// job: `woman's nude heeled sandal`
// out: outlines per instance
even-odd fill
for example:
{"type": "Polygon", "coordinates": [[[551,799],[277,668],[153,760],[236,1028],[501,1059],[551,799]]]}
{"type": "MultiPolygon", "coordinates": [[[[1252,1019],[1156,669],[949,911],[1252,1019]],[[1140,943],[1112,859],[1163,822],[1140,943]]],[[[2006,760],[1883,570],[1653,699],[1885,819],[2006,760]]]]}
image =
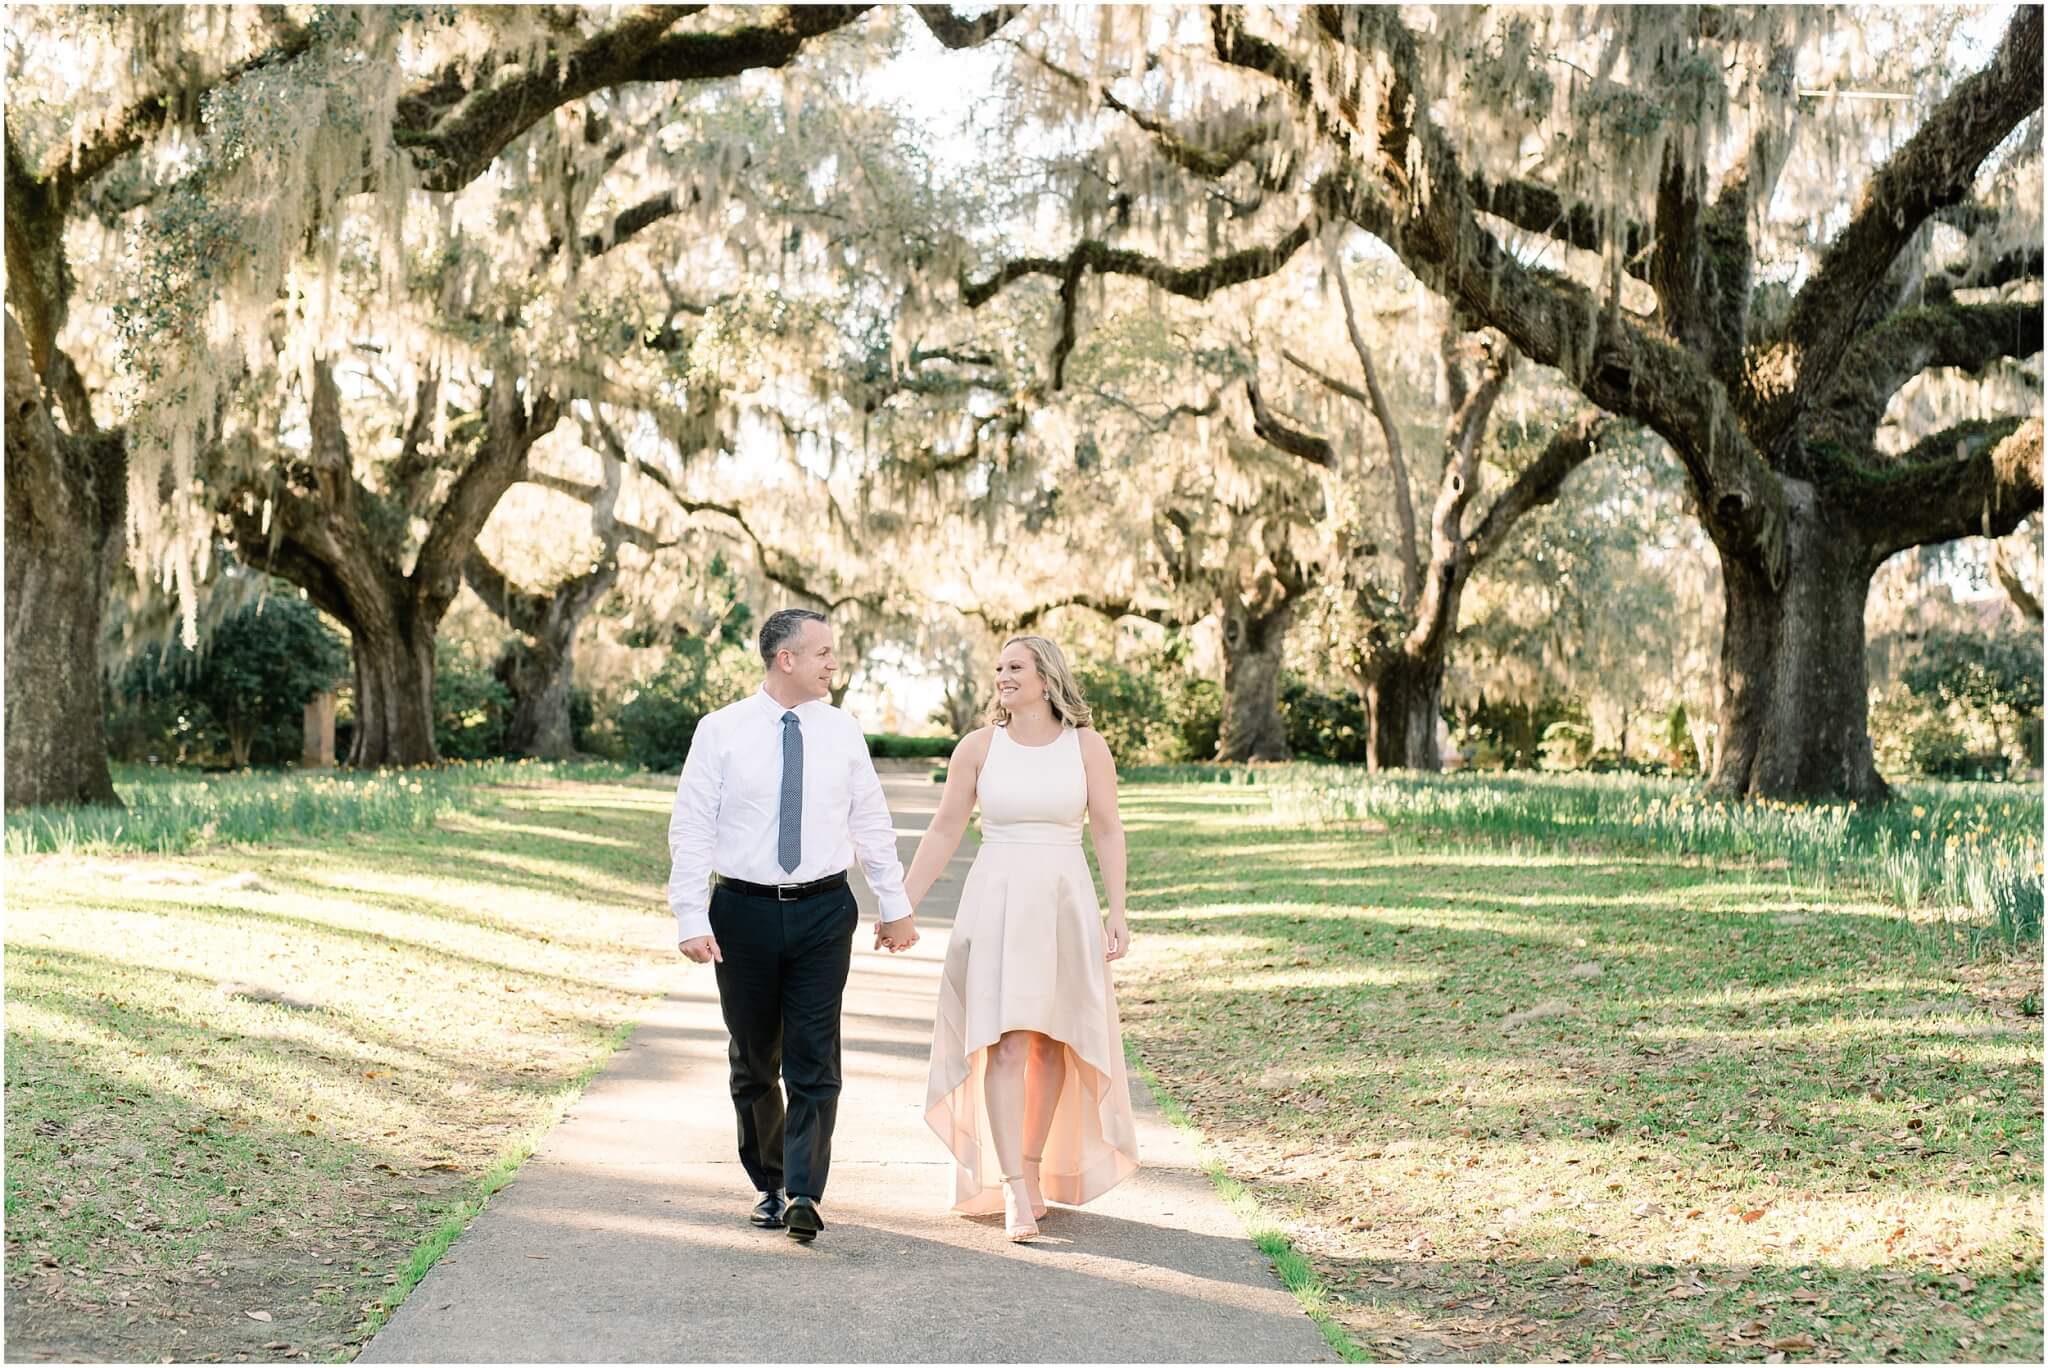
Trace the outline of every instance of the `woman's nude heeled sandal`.
{"type": "Polygon", "coordinates": [[[1025,1157],[1024,1162],[1023,1183],[1030,1202],[1034,1219],[1042,1220],[1049,1210],[1041,1189],[1041,1157],[1025,1157]]]}
{"type": "Polygon", "coordinates": [[[1022,1176],[1003,1178],[1005,1235],[1011,1242],[1025,1242],[1038,1237],[1039,1231],[1035,1217],[1029,1215],[1029,1197],[1022,1176]]]}

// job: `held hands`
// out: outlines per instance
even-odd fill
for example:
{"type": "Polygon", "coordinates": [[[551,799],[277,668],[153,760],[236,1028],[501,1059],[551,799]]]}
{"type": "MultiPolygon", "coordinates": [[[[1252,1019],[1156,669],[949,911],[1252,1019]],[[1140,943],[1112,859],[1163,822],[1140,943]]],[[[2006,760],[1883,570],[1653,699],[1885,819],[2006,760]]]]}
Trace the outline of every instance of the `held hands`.
{"type": "Polygon", "coordinates": [[[1105,960],[1110,961],[1121,959],[1129,952],[1130,936],[1125,916],[1122,911],[1112,911],[1105,923],[1105,960]]]}
{"type": "Polygon", "coordinates": [[[875,949],[887,948],[892,954],[911,949],[919,940],[913,913],[893,921],[878,922],[875,929],[875,949]]]}
{"type": "Polygon", "coordinates": [[[707,935],[679,941],[679,951],[686,957],[696,963],[722,963],[722,954],[714,936],[707,935]]]}

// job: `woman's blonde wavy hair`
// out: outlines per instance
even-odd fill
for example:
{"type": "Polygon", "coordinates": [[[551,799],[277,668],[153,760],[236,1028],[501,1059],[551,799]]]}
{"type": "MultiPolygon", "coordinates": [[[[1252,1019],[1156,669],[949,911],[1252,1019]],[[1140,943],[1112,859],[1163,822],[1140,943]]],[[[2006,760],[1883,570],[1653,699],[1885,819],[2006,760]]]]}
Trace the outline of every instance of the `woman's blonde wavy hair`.
{"type": "MultiPolygon", "coordinates": [[[[1059,647],[1052,640],[1036,635],[1020,634],[1008,638],[1003,644],[1002,650],[1013,644],[1021,644],[1031,652],[1038,672],[1044,684],[1048,703],[1055,717],[1066,725],[1082,729],[1091,726],[1091,711],[1059,647]]],[[[1010,722],[1010,714],[998,697],[991,707],[990,719],[994,724],[1005,726],[1010,722]]]]}

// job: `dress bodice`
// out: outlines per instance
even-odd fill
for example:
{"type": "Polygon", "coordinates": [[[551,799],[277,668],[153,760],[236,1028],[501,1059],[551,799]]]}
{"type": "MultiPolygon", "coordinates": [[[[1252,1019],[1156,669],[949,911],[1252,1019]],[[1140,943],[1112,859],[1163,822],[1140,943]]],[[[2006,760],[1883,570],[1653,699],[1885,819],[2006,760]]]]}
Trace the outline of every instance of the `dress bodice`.
{"type": "Polygon", "coordinates": [[[980,770],[977,787],[983,844],[1080,845],[1087,809],[1087,781],[1076,728],[1066,726],[1055,740],[1042,746],[1025,746],[1011,739],[1005,726],[994,727],[989,752],[980,770]]]}

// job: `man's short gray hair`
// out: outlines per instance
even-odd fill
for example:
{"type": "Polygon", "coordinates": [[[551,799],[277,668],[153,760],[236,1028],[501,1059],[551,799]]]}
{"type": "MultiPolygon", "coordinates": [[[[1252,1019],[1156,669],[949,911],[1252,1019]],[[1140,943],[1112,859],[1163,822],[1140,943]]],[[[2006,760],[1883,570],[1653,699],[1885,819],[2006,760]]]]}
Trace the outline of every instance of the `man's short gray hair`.
{"type": "Polygon", "coordinates": [[[801,633],[804,623],[812,621],[825,623],[829,620],[821,613],[808,609],[792,608],[778,611],[768,617],[762,627],[759,639],[759,648],[764,668],[772,667],[778,652],[786,647],[790,641],[801,633]]]}

